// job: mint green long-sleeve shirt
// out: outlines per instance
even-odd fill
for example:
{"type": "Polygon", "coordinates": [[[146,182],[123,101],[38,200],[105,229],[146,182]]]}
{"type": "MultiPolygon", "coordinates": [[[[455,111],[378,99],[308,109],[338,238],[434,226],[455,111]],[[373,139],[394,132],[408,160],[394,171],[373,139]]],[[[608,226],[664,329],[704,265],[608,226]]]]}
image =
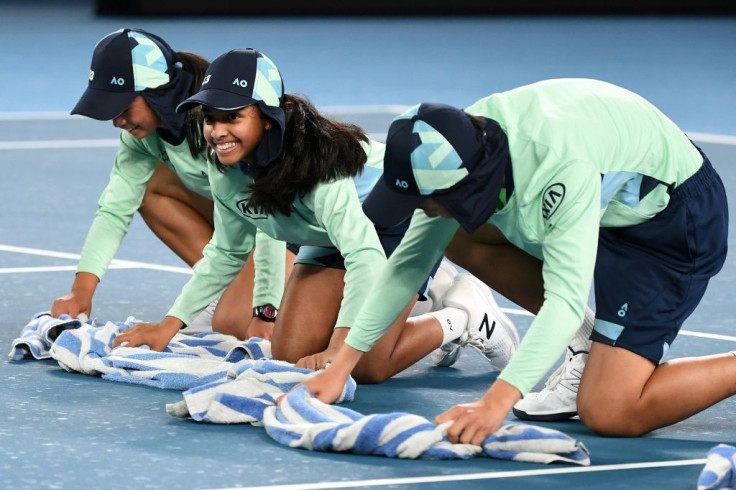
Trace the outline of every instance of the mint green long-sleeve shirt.
{"type": "MultiPolygon", "coordinates": [[[[174,171],[185,187],[211,200],[212,196],[207,171],[208,164],[204,155],[197,158],[192,157],[186,141],[178,145],[168,144],[155,133],[139,140],[123,130],[120,134],[120,143],[108,183],[99,200],[96,214],[88,233],[82,250],[77,272],[88,272],[102,279],[128,230],[133,217],[140,206],[148,183],[160,161],[174,171]]],[[[253,304],[279,304],[284,284],[284,264],[285,244],[259,234],[255,257],[256,267],[256,279],[253,304]]]]}
{"type": "MultiPolygon", "coordinates": [[[[513,194],[503,208],[487,221],[499,228],[511,243],[543,261],[544,301],[515,355],[499,376],[526,394],[554,364],[581,324],[591,287],[596,257],[599,227],[631,226],[644,222],[665,208],[669,201],[668,186],[677,187],[702,166],[702,156],[681,130],[661,112],[638,95],[605,82],[585,79],[559,79],[544,81],[486,97],[466,108],[466,112],[496,120],[507,135],[514,183],[513,194]],[[662,182],[645,196],[638,195],[643,175],[662,182]]],[[[375,283],[382,286],[371,291],[357,320],[345,342],[355,348],[366,352],[391,324],[405,305],[405,300],[439,257],[459,226],[455,219],[429,218],[417,210],[401,244],[392,255],[375,283]]]]}
{"type": "Polygon", "coordinates": [[[376,271],[382,267],[386,258],[373,224],[363,213],[361,200],[382,173],[384,145],[376,142],[363,145],[368,158],[364,171],[354,178],[345,178],[319,184],[302,198],[297,199],[289,216],[279,213],[272,215],[259,214],[248,208],[250,177],[237,167],[228,167],[224,173],[210,165],[209,177],[215,204],[215,233],[204,251],[204,259],[196,265],[192,279],[186,284],[168,314],[187,323],[195,313],[208,304],[229,282],[249,256],[257,229],[276,239],[299,244],[337,248],[344,258],[346,270],[342,301],[335,327],[352,325],[366,295],[372,286],[376,271]]]}

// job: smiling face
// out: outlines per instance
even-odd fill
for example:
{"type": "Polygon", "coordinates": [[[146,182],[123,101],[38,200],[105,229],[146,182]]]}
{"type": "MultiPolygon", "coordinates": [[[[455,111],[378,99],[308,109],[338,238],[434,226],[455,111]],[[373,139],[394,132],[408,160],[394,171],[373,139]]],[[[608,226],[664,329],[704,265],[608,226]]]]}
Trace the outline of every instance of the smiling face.
{"type": "Polygon", "coordinates": [[[264,118],[256,105],[252,105],[241,109],[231,110],[220,110],[204,106],[202,108],[204,122],[203,127],[203,135],[209,145],[215,152],[220,162],[225,165],[233,165],[241,161],[249,161],[261,141],[264,131],[271,129],[272,123],[264,118]]]}
{"type": "Polygon", "coordinates": [[[137,139],[141,139],[153,133],[159,128],[163,128],[163,124],[150,107],[142,96],[138,95],[125,110],[112,120],[114,126],[126,130],[137,139]]]}

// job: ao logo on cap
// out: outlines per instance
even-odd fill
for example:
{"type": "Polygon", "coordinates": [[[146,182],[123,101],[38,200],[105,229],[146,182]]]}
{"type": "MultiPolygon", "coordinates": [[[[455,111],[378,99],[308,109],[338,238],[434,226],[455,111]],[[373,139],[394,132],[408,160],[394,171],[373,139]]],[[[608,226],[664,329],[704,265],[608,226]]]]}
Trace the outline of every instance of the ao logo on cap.
{"type": "Polygon", "coordinates": [[[233,85],[237,85],[243,88],[247,87],[248,85],[248,81],[246,80],[239,80],[237,77],[232,83],[233,85]]]}
{"type": "Polygon", "coordinates": [[[395,184],[396,187],[399,187],[404,189],[408,189],[409,187],[409,185],[407,181],[403,180],[401,180],[397,178],[395,184]]]}
{"type": "Polygon", "coordinates": [[[206,76],[203,81],[202,84],[203,85],[207,84],[210,81],[211,75],[206,75],[206,76]]]}
{"type": "Polygon", "coordinates": [[[94,78],[94,71],[92,70],[90,70],[89,75],[89,81],[92,81],[94,78]]]}

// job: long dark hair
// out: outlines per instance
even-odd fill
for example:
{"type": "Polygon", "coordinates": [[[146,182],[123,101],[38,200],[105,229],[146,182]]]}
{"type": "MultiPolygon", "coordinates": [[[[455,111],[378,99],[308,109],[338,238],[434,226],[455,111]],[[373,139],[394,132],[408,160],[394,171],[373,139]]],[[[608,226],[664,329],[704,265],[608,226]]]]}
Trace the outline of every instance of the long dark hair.
{"type": "MultiPolygon", "coordinates": [[[[325,117],[304,97],[291,94],[284,94],[282,106],[285,112],[286,123],[282,154],[267,166],[249,165],[248,169],[254,181],[250,188],[252,193],[249,200],[249,207],[262,213],[269,214],[281,213],[288,216],[293,208],[293,202],[298,198],[302,198],[318,184],[341,178],[353,177],[362,171],[367,160],[366,153],[360,143],[369,141],[363,129],[355,125],[341,122],[325,117]]],[[[223,169],[222,165],[214,158],[218,168],[223,169]]]]}
{"type": "MultiPolygon", "coordinates": [[[[211,63],[208,60],[201,56],[195,53],[187,51],[175,51],[173,57],[174,62],[181,63],[183,70],[189,73],[193,79],[188,95],[191,96],[198,92],[202,84],[206,71],[211,63]]],[[[207,150],[207,143],[203,136],[201,108],[197,108],[189,111],[186,116],[185,127],[185,135],[191,155],[195,158],[207,150]]]]}
{"type": "Polygon", "coordinates": [[[482,135],[485,131],[485,129],[487,122],[486,118],[479,116],[473,115],[466,112],[465,113],[470,120],[473,125],[478,133],[482,135]]]}

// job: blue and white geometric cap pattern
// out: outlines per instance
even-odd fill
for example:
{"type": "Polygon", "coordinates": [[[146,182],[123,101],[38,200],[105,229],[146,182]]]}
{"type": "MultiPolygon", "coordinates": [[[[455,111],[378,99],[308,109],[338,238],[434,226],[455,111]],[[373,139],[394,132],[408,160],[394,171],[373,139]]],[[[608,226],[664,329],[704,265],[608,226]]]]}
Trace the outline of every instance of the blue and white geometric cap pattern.
{"type": "Polygon", "coordinates": [[[158,89],[171,83],[174,72],[174,53],[166,42],[156,35],[140,29],[123,28],[111,33],[99,40],[95,47],[90,65],[88,86],[71,113],[78,114],[100,120],[109,120],[114,118],[127,108],[138,94],[149,89],[158,89]]]}
{"type": "Polygon", "coordinates": [[[256,74],[254,84],[252,98],[261,101],[270,106],[277,107],[280,105],[280,99],[283,94],[283,83],[279,72],[273,61],[261,53],[261,55],[257,60],[256,74]]]}
{"type": "Polygon", "coordinates": [[[464,162],[447,139],[425,121],[417,120],[414,124],[412,131],[419,136],[421,144],[415,148],[411,155],[413,174],[419,190],[422,195],[429,195],[437,190],[446,189],[454,185],[468,175],[468,170],[462,166],[464,162]]]}
{"type": "Polygon", "coordinates": [[[126,34],[137,41],[131,51],[134,79],[134,91],[140,91],[147,89],[152,89],[164,85],[170,81],[170,77],[167,72],[168,66],[166,58],[158,45],[150,38],[138,32],[130,31],[126,34]]]}
{"type": "MultiPolygon", "coordinates": [[[[443,135],[424,120],[416,119],[411,132],[418,135],[420,143],[410,154],[411,165],[414,178],[418,189],[421,195],[429,195],[438,190],[450,188],[468,175],[467,169],[463,167],[463,160],[449,141],[443,135]]],[[[411,119],[417,115],[420,105],[416,105],[394,119],[411,119]]]]}

